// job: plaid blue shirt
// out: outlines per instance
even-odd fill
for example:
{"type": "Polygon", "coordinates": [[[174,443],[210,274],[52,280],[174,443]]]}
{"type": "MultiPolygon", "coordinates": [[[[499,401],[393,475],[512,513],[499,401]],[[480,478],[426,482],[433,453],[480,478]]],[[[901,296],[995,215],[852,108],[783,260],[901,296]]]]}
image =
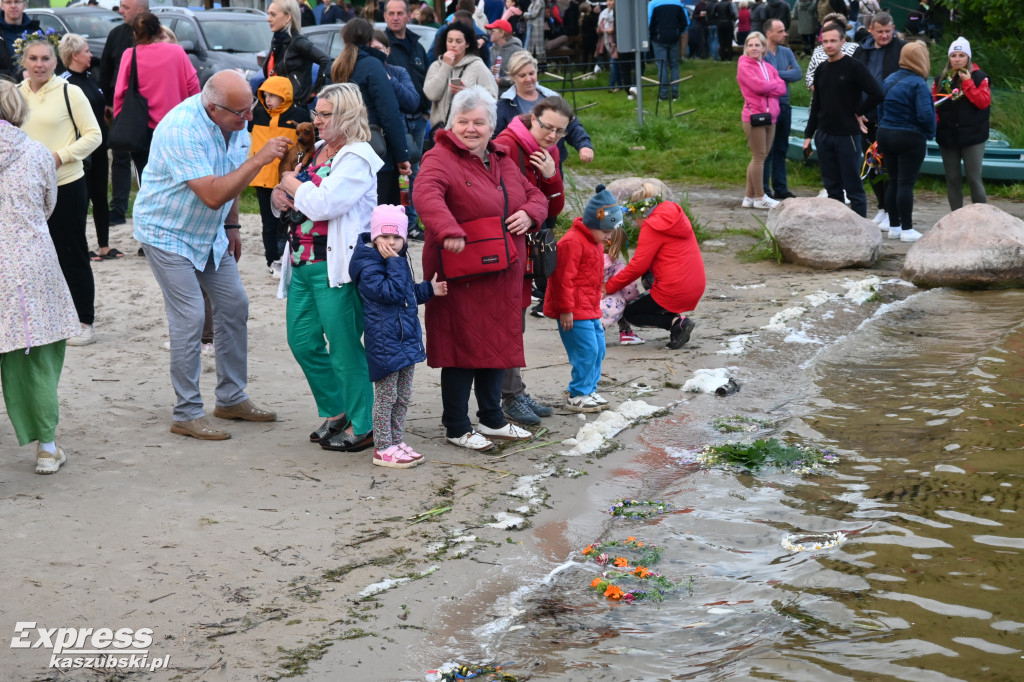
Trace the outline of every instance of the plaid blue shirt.
{"type": "Polygon", "coordinates": [[[188,181],[207,176],[224,176],[238,169],[248,157],[251,144],[249,132],[245,129],[233,132],[226,147],[223,133],[204,110],[199,95],[194,95],[173,108],[156,127],[147,163],[134,207],[134,237],[142,243],[186,257],[199,270],[204,270],[212,250],[217,269],[229,243],[223,225],[231,206],[231,201],[218,210],[209,209],[187,185],[188,181]]]}

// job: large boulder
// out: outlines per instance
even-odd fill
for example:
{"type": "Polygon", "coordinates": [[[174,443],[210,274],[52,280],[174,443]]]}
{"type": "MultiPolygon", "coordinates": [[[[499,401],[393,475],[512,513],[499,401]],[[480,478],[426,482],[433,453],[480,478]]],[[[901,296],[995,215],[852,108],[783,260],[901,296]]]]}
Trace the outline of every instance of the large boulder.
{"type": "Polygon", "coordinates": [[[1024,222],[989,204],[971,204],[944,216],[911,247],[907,254],[902,272],[902,278],[922,288],[945,286],[962,289],[1024,288],[1024,222]]]}
{"type": "Polygon", "coordinates": [[[663,200],[673,201],[674,197],[672,191],[660,180],[656,178],[626,177],[614,180],[608,184],[606,188],[613,194],[620,203],[625,202],[633,192],[641,188],[642,183],[651,183],[659,188],[663,200]]]}
{"type": "Polygon", "coordinates": [[[775,237],[785,261],[818,269],[831,270],[853,267],[869,267],[877,261],[881,246],[881,234],[877,224],[858,215],[844,204],[832,199],[814,197],[787,199],[768,213],[767,226],[775,237]]]}

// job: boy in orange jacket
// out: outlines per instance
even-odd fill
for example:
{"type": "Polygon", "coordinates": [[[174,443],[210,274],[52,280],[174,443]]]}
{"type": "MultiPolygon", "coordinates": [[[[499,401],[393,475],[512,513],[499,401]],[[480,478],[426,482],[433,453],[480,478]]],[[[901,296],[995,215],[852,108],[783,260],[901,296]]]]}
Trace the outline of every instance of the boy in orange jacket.
{"type": "Polygon", "coordinates": [[[605,334],[601,323],[602,311],[601,307],[604,266],[603,244],[623,222],[622,211],[615,198],[603,185],[598,185],[594,196],[589,200],[582,218],[576,217],[571,228],[559,241],[557,249],[558,257],[556,269],[548,281],[543,310],[545,316],[558,319],[560,337],[572,366],[571,378],[565,408],[577,412],[596,412],[607,408],[609,403],[596,392],[605,351],[605,334]]]}

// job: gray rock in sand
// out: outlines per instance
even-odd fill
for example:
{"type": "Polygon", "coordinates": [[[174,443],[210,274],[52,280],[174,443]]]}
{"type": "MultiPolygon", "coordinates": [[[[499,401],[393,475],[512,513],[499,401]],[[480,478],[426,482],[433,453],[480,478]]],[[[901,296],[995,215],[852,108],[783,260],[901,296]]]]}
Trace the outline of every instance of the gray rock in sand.
{"type": "Polygon", "coordinates": [[[626,201],[633,192],[639,189],[644,182],[652,183],[658,187],[661,193],[663,200],[674,201],[674,195],[667,185],[657,178],[628,177],[614,180],[605,187],[616,197],[620,203],[626,201]]]}
{"type": "Polygon", "coordinates": [[[766,224],[778,242],[783,258],[787,262],[824,270],[832,270],[854,267],[869,267],[877,261],[881,246],[881,233],[876,224],[858,215],[842,203],[826,198],[813,197],[788,199],[769,211],[766,224]]]}
{"type": "Polygon", "coordinates": [[[902,278],[922,288],[946,286],[961,289],[1024,288],[1024,222],[989,204],[971,204],[944,216],[919,240],[913,244],[907,254],[902,272],[902,278]]]}

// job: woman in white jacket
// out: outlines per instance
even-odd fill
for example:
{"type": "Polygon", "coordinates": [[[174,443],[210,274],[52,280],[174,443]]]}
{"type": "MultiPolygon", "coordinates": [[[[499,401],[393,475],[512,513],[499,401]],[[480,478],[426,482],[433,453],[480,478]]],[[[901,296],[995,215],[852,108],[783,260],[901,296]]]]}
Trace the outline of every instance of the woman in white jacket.
{"type": "Polygon", "coordinates": [[[454,21],[439,32],[433,51],[441,56],[429,67],[423,86],[424,93],[433,104],[429,119],[432,132],[447,127],[451,117],[451,102],[456,93],[474,85],[482,85],[494,98],[498,96],[497,84],[489,68],[478,55],[477,41],[472,29],[454,21]]]}
{"type": "Polygon", "coordinates": [[[362,232],[369,232],[369,220],[377,199],[377,172],[384,163],[371,149],[367,112],[358,85],[348,83],[330,85],[320,91],[316,108],[311,112],[321,138],[308,167],[302,174],[286,171],[271,197],[277,209],[289,210],[289,239],[284,253],[280,297],[287,297],[287,337],[292,353],[302,369],[316,401],[320,418],[326,419],[308,438],[325,449],[354,452],[373,447],[372,410],[374,397],[362,341],[363,313],[358,290],[349,275],[349,262],[362,232]]]}

